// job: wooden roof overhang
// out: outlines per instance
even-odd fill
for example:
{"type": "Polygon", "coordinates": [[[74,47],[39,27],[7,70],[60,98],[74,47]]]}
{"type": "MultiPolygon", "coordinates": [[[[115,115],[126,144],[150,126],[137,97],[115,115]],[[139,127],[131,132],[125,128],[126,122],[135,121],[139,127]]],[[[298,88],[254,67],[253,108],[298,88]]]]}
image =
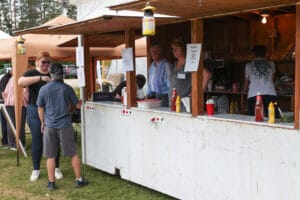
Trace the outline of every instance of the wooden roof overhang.
{"type": "MultiPolygon", "coordinates": [[[[109,33],[122,31],[131,29],[140,30],[142,23],[142,17],[122,16],[104,15],[99,17],[91,19],[59,26],[53,27],[48,30],[48,34],[94,34],[109,33]]],[[[180,20],[179,18],[156,18],[156,25],[159,26],[167,24],[174,23],[180,20]]]]}
{"type": "MultiPolygon", "coordinates": [[[[125,32],[123,31],[117,31],[117,32],[98,34],[89,34],[89,40],[87,44],[86,45],[90,47],[114,47],[124,44],[125,36],[125,32]]],[[[73,39],[59,45],[57,46],[60,47],[74,47],[78,46],[78,39],[77,37],[73,39]]],[[[141,38],[142,37],[140,33],[136,32],[135,37],[137,39],[141,38]]]]}
{"type": "MultiPolygon", "coordinates": [[[[134,30],[134,38],[137,39],[142,37],[141,33],[142,17],[130,16],[103,15],[99,17],[95,18],[67,24],[58,26],[50,27],[45,31],[40,29],[39,33],[44,34],[71,35],[69,34],[75,35],[73,34],[84,35],[88,37],[86,41],[85,46],[90,47],[116,47],[125,43],[125,31],[130,29],[134,30]]],[[[182,20],[178,18],[171,17],[169,18],[156,18],[156,25],[159,26],[172,23],[175,23],[180,20],[182,20]]],[[[78,43],[78,39],[73,39],[59,45],[61,47],[76,47],[78,43]]],[[[38,31],[35,32],[38,33],[38,31]]],[[[141,54],[138,55],[141,56],[141,54]]]]}
{"type": "Polygon", "coordinates": [[[133,2],[110,7],[110,9],[117,10],[127,10],[140,11],[144,7],[147,2],[150,2],[150,5],[155,7],[156,9],[155,13],[163,14],[185,18],[209,18],[230,15],[268,9],[293,5],[300,0],[232,0],[228,1],[224,0],[189,0],[185,1],[179,0],[138,0],[133,2]]]}
{"type": "MultiPolygon", "coordinates": [[[[16,35],[27,34],[44,34],[67,35],[87,35],[89,38],[85,45],[89,47],[115,47],[124,44],[125,38],[125,30],[134,29],[135,35],[135,39],[142,38],[141,29],[142,17],[122,16],[108,15],[104,15],[99,17],[78,22],[72,22],[67,24],[54,26],[52,25],[44,25],[39,27],[27,29],[15,32],[16,35]]],[[[176,18],[158,18],[156,21],[157,26],[176,22],[180,19],[176,18]]],[[[76,47],[79,41],[75,38],[58,45],[60,47],[76,47]]]]}

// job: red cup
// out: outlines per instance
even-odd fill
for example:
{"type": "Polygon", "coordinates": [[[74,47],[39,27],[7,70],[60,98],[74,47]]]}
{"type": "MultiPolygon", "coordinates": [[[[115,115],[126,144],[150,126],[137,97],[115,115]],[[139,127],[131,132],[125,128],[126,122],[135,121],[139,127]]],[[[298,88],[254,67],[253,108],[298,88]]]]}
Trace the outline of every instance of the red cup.
{"type": "Polygon", "coordinates": [[[214,113],[214,104],[206,104],[206,110],[208,115],[213,115],[214,113]]]}

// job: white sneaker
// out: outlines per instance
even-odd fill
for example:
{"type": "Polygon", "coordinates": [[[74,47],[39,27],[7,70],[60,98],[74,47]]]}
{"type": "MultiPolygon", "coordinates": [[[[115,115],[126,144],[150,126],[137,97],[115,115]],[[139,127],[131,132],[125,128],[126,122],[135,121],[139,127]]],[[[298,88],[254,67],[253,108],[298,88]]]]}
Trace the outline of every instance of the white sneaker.
{"type": "Polygon", "coordinates": [[[55,179],[63,179],[63,175],[60,169],[59,168],[55,168],[55,179]]]}
{"type": "Polygon", "coordinates": [[[30,181],[37,181],[37,179],[38,179],[40,174],[40,170],[33,170],[30,178],[30,181]]]}
{"type": "Polygon", "coordinates": [[[10,150],[12,151],[16,151],[18,150],[14,147],[11,147],[10,150]]]}

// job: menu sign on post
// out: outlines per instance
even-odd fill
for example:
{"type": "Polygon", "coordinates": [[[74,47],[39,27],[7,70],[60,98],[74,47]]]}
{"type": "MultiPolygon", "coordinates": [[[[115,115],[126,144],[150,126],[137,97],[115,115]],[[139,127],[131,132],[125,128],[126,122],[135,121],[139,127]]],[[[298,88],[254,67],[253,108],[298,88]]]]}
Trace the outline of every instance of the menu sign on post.
{"type": "Polygon", "coordinates": [[[86,84],[85,83],[84,65],[84,53],[83,48],[81,45],[80,47],[76,47],[76,64],[78,68],[77,71],[77,75],[78,79],[77,80],[79,89],[80,88],[85,87],[86,84]]]}
{"type": "Polygon", "coordinates": [[[83,67],[84,65],[84,58],[83,47],[76,47],[76,65],[80,67],[83,67]]]}
{"type": "Polygon", "coordinates": [[[134,71],[133,58],[133,49],[131,48],[126,48],[124,49],[123,49],[122,53],[122,57],[123,71],[134,71]]]}
{"type": "Polygon", "coordinates": [[[186,72],[190,72],[197,71],[199,66],[199,62],[201,53],[201,43],[194,43],[190,44],[187,44],[187,47],[186,62],[184,71],[186,72]]]}
{"type": "Polygon", "coordinates": [[[78,76],[77,80],[78,86],[79,88],[84,87],[85,87],[86,83],[85,82],[85,76],[84,69],[83,67],[79,67],[77,70],[77,78],[78,76]]]}

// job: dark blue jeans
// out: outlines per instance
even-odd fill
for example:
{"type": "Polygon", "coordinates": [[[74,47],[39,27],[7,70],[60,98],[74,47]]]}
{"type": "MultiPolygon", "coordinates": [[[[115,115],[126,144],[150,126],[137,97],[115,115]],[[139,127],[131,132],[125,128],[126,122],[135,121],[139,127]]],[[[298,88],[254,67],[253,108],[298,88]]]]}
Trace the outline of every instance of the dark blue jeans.
{"type": "Polygon", "coordinates": [[[7,145],[8,143],[7,129],[7,125],[6,120],[4,116],[3,111],[0,112],[1,128],[2,135],[1,144],[3,145],[7,145]]]}
{"type": "MultiPolygon", "coordinates": [[[[32,134],[32,143],[31,147],[32,153],[33,169],[35,170],[39,170],[40,168],[40,162],[42,157],[43,149],[43,135],[41,131],[41,123],[38,114],[37,106],[33,105],[28,105],[27,107],[26,114],[27,122],[32,134]]],[[[57,168],[59,168],[59,166],[60,150],[59,149],[56,157],[55,159],[56,167],[57,168]]]]}

